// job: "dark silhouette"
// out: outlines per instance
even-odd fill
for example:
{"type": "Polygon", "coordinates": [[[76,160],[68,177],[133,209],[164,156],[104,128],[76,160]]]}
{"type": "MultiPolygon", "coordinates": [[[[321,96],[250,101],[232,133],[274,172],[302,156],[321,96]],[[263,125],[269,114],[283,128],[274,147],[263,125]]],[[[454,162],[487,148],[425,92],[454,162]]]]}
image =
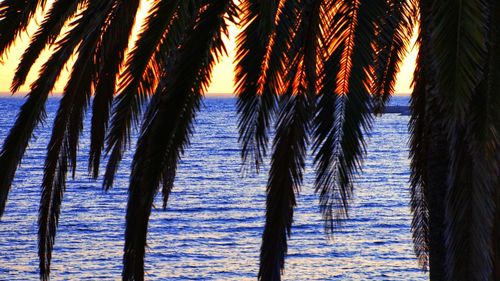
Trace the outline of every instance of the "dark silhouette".
{"type": "MultiPolygon", "coordinates": [[[[44,48],[52,46],[51,56],[43,65],[0,152],[0,218],[3,212],[13,178],[35,128],[45,117],[45,103],[61,72],[72,55],[76,56],[54,123],[46,157],[39,213],[39,238],[40,278],[48,281],[53,247],[68,171],[75,175],[79,139],[88,106],[92,111],[89,175],[96,180],[103,150],[109,155],[103,185],[106,190],[112,187],[114,177],[133,130],[140,126],[140,134],[132,163],[126,220],[123,280],[144,280],[144,258],[149,217],[155,195],[161,190],[165,208],[175,177],[177,164],[189,142],[194,118],[209,82],[213,66],[226,51],[222,38],[240,15],[243,30],[238,37],[236,79],[242,161],[257,170],[268,152],[270,127],[274,125],[276,130],[271,152],[271,166],[267,188],[266,218],[258,280],[281,280],[298,192],[301,188],[308,147],[313,149],[316,174],[315,184],[328,235],[346,217],[353,190],[353,179],[360,169],[365,149],[364,133],[371,128],[374,113],[382,113],[394,90],[395,79],[417,23],[419,27],[419,49],[411,106],[411,203],[415,251],[422,268],[429,269],[432,280],[495,280],[499,279],[500,127],[500,2],[493,0],[434,1],[421,0],[242,0],[239,8],[230,0],[154,0],[131,53],[126,56],[140,0],[56,0],[44,12],[44,17],[19,63],[11,88],[14,93],[24,84],[28,73],[44,48]]],[[[5,56],[11,46],[47,2],[39,0],[2,0],[0,4],[0,55],[5,56]]]]}

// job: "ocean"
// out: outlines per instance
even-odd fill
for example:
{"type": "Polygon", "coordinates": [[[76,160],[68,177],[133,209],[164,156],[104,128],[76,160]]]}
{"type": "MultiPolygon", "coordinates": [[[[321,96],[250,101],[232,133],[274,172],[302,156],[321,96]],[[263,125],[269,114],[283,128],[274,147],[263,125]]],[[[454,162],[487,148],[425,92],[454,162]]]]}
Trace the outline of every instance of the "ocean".
{"type": "MultiPolygon", "coordinates": [[[[178,169],[176,181],[166,211],[162,209],[161,196],[157,197],[156,209],[151,214],[145,270],[147,280],[257,280],[260,244],[265,218],[265,193],[268,165],[264,165],[260,173],[242,176],[235,107],[235,100],[231,98],[207,98],[197,118],[194,135],[178,169]]],[[[374,127],[367,137],[368,145],[362,172],[357,179],[349,217],[330,240],[326,237],[318,205],[318,196],[313,192],[314,170],[309,159],[302,189],[298,198],[283,280],[428,280],[428,275],[419,269],[413,250],[410,227],[411,219],[409,204],[408,115],[386,114],[375,119],[374,127]]],[[[132,152],[128,152],[117,175],[114,187],[107,193],[101,189],[102,177],[95,181],[88,178],[87,167],[89,131],[88,117],[79,150],[79,164],[75,179],[68,179],[52,261],[51,280],[121,280],[124,225],[128,182],[132,152]]],[[[53,120],[58,104],[58,98],[50,98],[47,107],[48,118],[44,125],[39,127],[18,171],[10,193],[6,211],[0,223],[0,280],[38,280],[37,231],[37,215],[45,154],[53,120]]],[[[2,143],[14,121],[23,98],[0,98],[0,139],[2,143]]],[[[409,97],[394,97],[392,105],[407,105],[409,97]]]]}

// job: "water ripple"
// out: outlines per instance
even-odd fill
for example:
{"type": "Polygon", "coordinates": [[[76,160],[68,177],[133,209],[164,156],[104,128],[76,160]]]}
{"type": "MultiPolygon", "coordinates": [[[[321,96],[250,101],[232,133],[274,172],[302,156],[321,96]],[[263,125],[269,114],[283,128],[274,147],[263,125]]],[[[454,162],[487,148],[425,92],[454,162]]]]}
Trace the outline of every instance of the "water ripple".
{"type": "MultiPolygon", "coordinates": [[[[192,143],[181,163],[167,211],[157,208],[151,214],[146,261],[146,280],[255,280],[258,269],[259,251],[264,222],[265,204],[266,167],[256,176],[240,178],[240,161],[234,99],[207,99],[198,119],[192,143]]],[[[312,185],[314,178],[310,162],[295,214],[284,280],[426,280],[427,275],[418,270],[411,243],[408,181],[407,116],[389,114],[377,119],[369,140],[368,153],[363,172],[357,182],[350,217],[336,233],[333,240],[328,240],[323,233],[323,224],[312,185]]],[[[80,162],[75,179],[69,179],[53,255],[52,280],[120,280],[124,223],[131,152],[127,154],[117,175],[115,187],[107,194],[102,191],[101,180],[94,182],[88,179],[86,159],[89,143],[87,127],[80,146],[80,162]]],[[[18,172],[8,201],[6,214],[0,223],[0,280],[36,280],[38,276],[37,243],[37,214],[44,159],[52,120],[59,101],[52,98],[48,104],[48,120],[44,127],[39,128],[18,172]]],[[[4,139],[13,123],[22,99],[2,98],[0,102],[0,139],[4,139]]],[[[163,206],[158,197],[155,206],[163,206]]]]}

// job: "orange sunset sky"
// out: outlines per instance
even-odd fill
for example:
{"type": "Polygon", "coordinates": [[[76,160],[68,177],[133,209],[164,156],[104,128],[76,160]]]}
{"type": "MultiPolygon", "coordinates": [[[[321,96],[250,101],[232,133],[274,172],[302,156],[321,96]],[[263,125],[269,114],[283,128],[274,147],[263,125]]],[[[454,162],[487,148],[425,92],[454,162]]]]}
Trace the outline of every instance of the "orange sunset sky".
{"type": "MultiPolygon", "coordinates": [[[[234,91],[233,71],[234,67],[234,60],[236,45],[235,38],[239,31],[238,26],[230,26],[230,37],[226,42],[228,53],[215,68],[213,72],[212,82],[207,92],[208,95],[231,95],[234,91]]],[[[0,94],[10,94],[10,83],[14,72],[20,57],[29,41],[29,35],[34,33],[37,26],[36,21],[40,23],[42,18],[40,14],[35,21],[29,26],[27,34],[23,34],[16,44],[10,48],[8,55],[2,59],[0,66],[0,94]]],[[[396,94],[407,94],[411,92],[410,86],[413,73],[416,56],[416,48],[412,48],[408,56],[401,66],[401,70],[396,87],[396,94]]],[[[22,93],[28,92],[30,83],[35,79],[40,67],[48,57],[49,52],[45,51],[37,61],[36,65],[32,68],[26,84],[21,89],[22,93]]],[[[65,71],[60,78],[53,93],[61,92],[68,77],[68,71],[65,71]]],[[[139,12],[134,33],[138,32],[141,20],[146,16],[146,7],[142,7],[139,12]]],[[[69,71],[70,66],[65,67],[69,71]]]]}

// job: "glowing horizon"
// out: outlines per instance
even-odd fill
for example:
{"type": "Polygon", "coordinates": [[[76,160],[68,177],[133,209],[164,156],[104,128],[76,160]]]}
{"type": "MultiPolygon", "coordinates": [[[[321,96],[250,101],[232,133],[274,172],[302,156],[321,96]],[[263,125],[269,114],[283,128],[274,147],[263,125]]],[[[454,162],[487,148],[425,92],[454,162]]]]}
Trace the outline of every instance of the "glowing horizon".
{"type": "MultiPolygon", "coordinates": [[[[207,96],[229,96],[234,95],[234,59],[236,52],[236,36],[239,31],[237,26],[231,25],[229,28],[229,38],[225,41],[228,55],[223,57],[219,63],[214,67],[212,74],[212,82],[206,93],[207,96]]],[[[0,65],[0,95],[11,95],[10,86],[14,73],[21,56],[29,42],[29,37],[25,32],[10,49],[0,65]]],[[[417,50],[411,50],[406,58],[400,67],[395,90],[395,95],[407,95],[411,93],[411,83],[417,54],[417,50]]],[[[29,74],[26,82],[21,88],[19,92],[14,94],[17,97],[30,91],[29,86],[36,78],[41,65],[48,59],[50,52],[46,49],[37,60],[29,74]]],[[[63,91],[65,83],[68,79],[71,63],[69,63],[64,70],[57,82],[52,93],[56,95],[63,91]]],[[[139,30],[140,24],[148,11],[143,7],[139,10],[134,31],[135,35],[139,30]]],[[[32,22],[29,27],[27,33],[31,35],[36,31],[37,26],[35,22],[32,22]]]]}

